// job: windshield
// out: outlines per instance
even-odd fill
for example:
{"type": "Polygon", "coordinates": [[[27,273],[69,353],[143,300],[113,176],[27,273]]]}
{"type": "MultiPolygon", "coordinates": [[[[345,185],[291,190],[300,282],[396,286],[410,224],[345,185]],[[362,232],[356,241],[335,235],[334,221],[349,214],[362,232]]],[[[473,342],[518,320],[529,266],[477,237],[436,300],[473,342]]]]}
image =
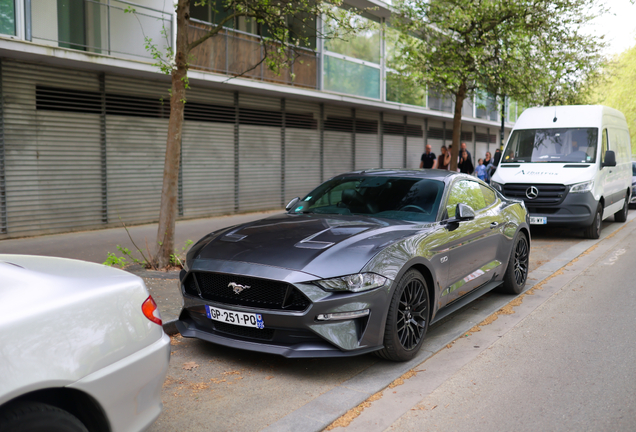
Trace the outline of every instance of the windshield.
{"type": "Polygon", "coordinates": [[[539,163],[554,162],[562,163],[566,162],[587,163],[595,163],[596,159],[598,139],[598,128],[557,128],[553,129],[540,129],[514,130],[502,159],[502,163],[519,162],[535,162],[539,163]]]}
{"type": "Polygon", "coordinates": [[[304,198],[290,213],[308,213],[348,215],[357,214],[383,218],[424,222],[431,222],[435,220],[444,189],[444,183],[436,180],[392,177],[371,177],[367,176],[355,177],[347,176],[332,179],[321,185],[304,198]]]}

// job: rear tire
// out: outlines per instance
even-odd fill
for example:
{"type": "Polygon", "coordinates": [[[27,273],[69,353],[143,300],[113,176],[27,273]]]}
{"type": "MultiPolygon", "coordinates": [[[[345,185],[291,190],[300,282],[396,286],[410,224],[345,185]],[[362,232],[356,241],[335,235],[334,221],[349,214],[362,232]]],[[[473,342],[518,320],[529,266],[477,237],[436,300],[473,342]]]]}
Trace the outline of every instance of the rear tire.
{"type": "Polygon", "coordinates": [[[601,229],[603,208],[600,202],[596,211],[594,219],[592,223],[589,227],[585,229],[584,234],[586,238],[593,239],[597,239],[600,237],[601,229]]]}
{"type": "Polygon", "coordinates": [[[518,232],[514,240],[510,255],[508,265],[503,280],[503,284],[498,289],[499,292],[510,294],[520,294],[523,290],[526,284],[529,267],[529,262],[530,246],[526,235],[522,232],[518,232]]]}
{"type": "Polygon", "coordinates": [[[421,273],[413,269],[407,272],[400,280],[395,290],[389,307],[384,335],[384,348],[375,354],[385,359],[395,361],[408,361],[415,357],[422,345],[429,323],[429,298],[426,282],[421,273]]]}
{"type": "Polygon", "coordinates": [[[44,403],[23,401],[21,402],[12,403],[0,410],[0,431],[7,432],[89,432],[84,425],[79,419],[68,412],[53,406],[44,403]]]}
{"type": "Polygon", "coordinates": [[[630,200],[629,192],[627,192],[626,195],[624,205],[622,209],[614,214],[614,220],[617,222],[626,222],[628,214],[629,208],[629,198],[630,200]]]}

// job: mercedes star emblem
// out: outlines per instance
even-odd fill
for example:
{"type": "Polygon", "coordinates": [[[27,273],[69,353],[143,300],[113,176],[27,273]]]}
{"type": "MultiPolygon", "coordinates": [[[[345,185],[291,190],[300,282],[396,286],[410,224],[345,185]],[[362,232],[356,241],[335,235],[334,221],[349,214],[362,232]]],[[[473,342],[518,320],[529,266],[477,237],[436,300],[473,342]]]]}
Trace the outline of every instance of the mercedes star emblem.
{"type": "Polygon", "coordinates": [[[526,191],[526,194],[527,198],[531,200],[537,198],[539,193],[538,189],[534,186],[530,186],[526,191]]]}
{"type": "Polygon", "coordinates": [[[235,294],[239,294],[244,290],[250,288],[250,286],[246,286],[238,284],[234,282],[230,282],[228,285],[229,288],[230,286],[233,290],[235,294]]]}

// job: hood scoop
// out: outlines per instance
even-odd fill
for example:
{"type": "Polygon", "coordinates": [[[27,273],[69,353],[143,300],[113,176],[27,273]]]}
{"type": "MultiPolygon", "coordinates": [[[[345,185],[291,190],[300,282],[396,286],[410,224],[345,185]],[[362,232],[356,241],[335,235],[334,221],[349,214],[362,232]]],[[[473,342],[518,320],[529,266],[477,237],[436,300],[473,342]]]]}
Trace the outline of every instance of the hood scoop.
{"type": "Polygon", "coordinates": [[[321,231],[306,238],[295,244],[295,247],[307,249],[325,249],[347,238],[369,229],[368,226],[361,227],[359,226],[347,226],[345,227],[332,227],[321,231]]]}
{"type": "Polygon", "coordinates": [[[237,234],[235,230],[221,237],[220,240],[226,242],[238,242],[242,240],[248,236],[246,235],[237,234]]]}

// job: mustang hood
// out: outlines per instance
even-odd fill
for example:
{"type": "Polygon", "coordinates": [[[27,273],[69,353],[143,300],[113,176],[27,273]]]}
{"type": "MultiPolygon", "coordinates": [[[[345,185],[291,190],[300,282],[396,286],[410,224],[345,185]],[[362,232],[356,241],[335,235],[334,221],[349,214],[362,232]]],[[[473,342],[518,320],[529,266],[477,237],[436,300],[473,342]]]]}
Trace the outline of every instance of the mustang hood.
{"type": "Polygon", "coordinates": [[[375,254],[388,245],[425,228],[425,225],[356,216],[324,215],[309,214],[305,215],[282,214],[229,229],[216,236],[202,248],[193,247],[193,253],[189,260],[193,259],[234,261],[279,267],[311,274],[322,278],[340,276],[358,272],[375,254]]]}

